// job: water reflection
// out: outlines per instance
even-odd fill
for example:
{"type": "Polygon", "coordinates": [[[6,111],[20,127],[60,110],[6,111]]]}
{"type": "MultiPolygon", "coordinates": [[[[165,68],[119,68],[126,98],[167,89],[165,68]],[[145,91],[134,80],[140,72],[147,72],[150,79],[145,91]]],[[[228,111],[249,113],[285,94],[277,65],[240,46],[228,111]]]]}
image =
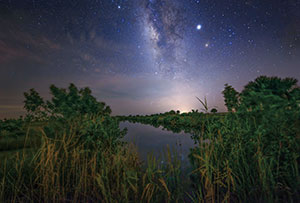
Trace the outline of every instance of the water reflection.
{"type": "Polygon", "coordinates": [[[132,142],[137,146],[139,154],[143,160],[146,160],[148,153],[153,153],[153,155],[157,157],[161,157],[163,153],[167,148],[168,144],[171,150],[175,150],[182,163],[188,163],[188,155],[190,151],[190,148],[194,147],[194,141],[191,139],[190,134],[183,133],[174,133],[170,131],[162,130],[162,127],[156,128],[149,125],[145,125],[137,123],[121,122],[119,127],[122,129],[126,127],[129,130],[123,141],[132,142]]]}

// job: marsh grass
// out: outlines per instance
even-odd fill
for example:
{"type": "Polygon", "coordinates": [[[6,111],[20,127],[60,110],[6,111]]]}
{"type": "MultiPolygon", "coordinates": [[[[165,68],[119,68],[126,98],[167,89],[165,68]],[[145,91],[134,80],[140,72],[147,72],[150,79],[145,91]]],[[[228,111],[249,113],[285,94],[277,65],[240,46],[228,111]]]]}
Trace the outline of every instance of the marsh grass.
{"type": "MultiPolygon", "coordinates": [[[[272,96],[259,94],[256,99],[263,102],[259,105],[250,107],[241,103],[236,112],[231,112],[224,114],[214,114],[192,112],[188,115],[171,112],[146,116],[130,116],[124,119],[133,122],[138,122],[155,126],[161,126],[174,132],[187,131],[193,133],[192,137],[197,145],[196,147],[191,150],[189,157],[193,169],[190,175],[190,179],[192,187],[184,187],[185,194],[190,198],[186,201],[199,202],[299,202],[300,198],[300,178],[299,174],[300,154],[300,109],[295,105],[293,100],[289,101],[272,96]]],[[[197,98],[203,106],[203,110],[207,112],[209,108],[206,101],[202,101],[197,98]]]]}
{"type": "MultiPolygon", "coordinates": [[[[120,141],[126,132],[119,129],[117,120],[104,115],[87,116],[65,120],[56,120],[44,124],[36,123],[28,128],[26,135],[17,143],[22,149],[0,153],[0,202],[297,202],[299,198],[300,178],[299,173],[300,153],[300,145],[299,108],[292,108],[289,103],[272,104],[249,109],[246,105],[239,108],[237,112],[218,115],[206,114],[193,112],[188,117],[172,113],[162,118],[161,115],[133,118],[137,121],[154,123],[158,120],[181,131],[180,123],[197,123],[196,132],[192,137],[197,145],[191,149],[189,157],[192,168],[191,172],[182,170],[182,165],[177,155],[168,148],[161,159],[149,154],[146,163],[142,162],[134,146],[120,141]],[[36,148],[31,149],[25,148],[33,145],[32,140],[39,141],[36,148]]],[[[9,149],[16,149],[11,140],[9,149]]],[[[208,110],[207,102],[203,101],[204,109],[208,110]]],[[[192,128],[190,124],[185,126],[192,128]]]]}
{"type": "Polygon", "coordinates": [[[118,145],[117,149],[105,148],[94,149],[93,151],[86,149],[84,143],[80,143],[80,137],[70,131],[51,138],[41,128],[40,131],[43,141],[39,148],[31,151],[25,148],[7,156],[0,164],[0,202],[93,202],[97,201],[106,202],[169,202],[181,199],[183,194],[180,189],[180,164],[168,150],[166,154],[167,159],[166,163],[162,164],[153,156],[149,155],[147,167],[141,162],[134,146],[129,144],[118,145]]]}
{"type": "Polygon", "coordinates": [[[232,113],[219,120],[207,119],[204,125],[204,129],[198,139],[209,139],[211,143],[204,143],[198,140],[198,146],[190,151],[190,159],[194,169],[191,175],[194,189],[194,193],[191,197],[195,202],[199,201],[226,202],[238,201],[247,202],[291,202],[299,200],[300,177],[299,174],[299,138],[295,130],[295,121],[293,115],[283,111],[275,112],[260,112],[245,114],[232,113]]]}
{"type": "MultiPolygon", "coordinates": [[[[197,142],[197,147],[191,149],[190,158],[192,171],[183,171],[181,162],[176,153],[168,147],[160,159],[149,153],[146,163],[142,162],[135,147],[131,144],[121,143],[117,145],[108,145],[90,150],[76,133],[76,126],[67,131],[49,137],[43,128],[35,127],[35,131],[42,139],[41,144],[38,148],[32,149],[25,148],[18,150],[2,153],[0,168],[0,202],[105,202],[226,202],[296,202],[299,197],[299,131],[298,120],[292,126],[289,120],[282,119],[287,115],[270,114],[271,118],[260,117],[258,113],[254,114],[244,114],[232,113],[222,117],[204,116],[200,135],[193,137],[197,142]],[[210,142],[203,142],[206,138],[210,142]],[[270,128],[266,127],[277,126],[270,128]]],[[[30,140],[30,133],[25,136],[24,147],[30,140]]]]}

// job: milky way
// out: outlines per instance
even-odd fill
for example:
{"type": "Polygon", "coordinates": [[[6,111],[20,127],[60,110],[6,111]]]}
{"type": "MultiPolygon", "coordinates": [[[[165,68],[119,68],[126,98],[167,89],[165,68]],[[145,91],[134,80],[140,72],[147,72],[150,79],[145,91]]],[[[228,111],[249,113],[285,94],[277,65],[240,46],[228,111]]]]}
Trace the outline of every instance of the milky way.
{"type": "Polygon", "coordinates": [[[152,57],[154,57],[156,68],[162,73],[174,76],[175,75],[182,72],[185,60],[185,28],[186,14],[182,6],[178,1],[166,0],[150,0],[152,1],[145,0],[142,4],[141,12],[145,14],[142,19],[141,25],[145,35],[145,39],[147,40],[149,44],[148,48],[151,49],[152,57]]]}

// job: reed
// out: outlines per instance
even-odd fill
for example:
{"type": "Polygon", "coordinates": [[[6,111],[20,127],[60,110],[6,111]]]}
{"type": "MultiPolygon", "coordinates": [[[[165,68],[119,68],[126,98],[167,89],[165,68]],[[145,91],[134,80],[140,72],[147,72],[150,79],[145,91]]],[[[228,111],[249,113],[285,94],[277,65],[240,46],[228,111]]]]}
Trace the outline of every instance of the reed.
{"type": "Polygon", "coordinates": [[[203,131],[198,137],[198,147],[191,150],[190,159],[194,169],[191,175],[194,189],[194,193],[191,197],[194,201],[231,202],[241,201],[278,202],[284,201],[293,202],[299,198],[300,179],[299,172],[299,137],[294,129],[295,117],[293,112],[278,111],[276,112],[268,112],[242,113],[244,114],[232,113],[227,115],[219,120],[207,118],[203,131]],[[209,139],[210,143],[203,143],[199,139],[209,139]]]}
{"type": "Polygon", "coordinates": [[[178,190],[180,183],[180,164],[168,150],[167,154],[168,160],[163,164],[154,157],[149,155],[148,163],[147,167],[141,162],[134,146],[129,144],[118,144],[113,150],[109,147],[105,148],[98,148],[91,150],[87,149],[84,142],[80,142],[81,138],[76,132],[77,127],[73,127],[74,131],[71,130],[49,137],[41,127],[40,131],[43,141],[39,149],[35,150],[34,153],[28,153],[25,149],[16,153],[10,158],[6,157],[0,168],[0,200],[4,202],[90,202],[98,201],[105,202],[114,202],[118,201],[127,202],[155,202],[160,201],[169,202],[180,199],[182,194],[178,190]]]}

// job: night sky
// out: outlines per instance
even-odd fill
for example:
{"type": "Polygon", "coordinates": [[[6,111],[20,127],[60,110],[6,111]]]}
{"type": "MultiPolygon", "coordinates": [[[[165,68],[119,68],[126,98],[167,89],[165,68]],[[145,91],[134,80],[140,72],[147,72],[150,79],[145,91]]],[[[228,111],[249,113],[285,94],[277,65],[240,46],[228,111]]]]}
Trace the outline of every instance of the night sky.
{"type": "Polygon", "coordinates": [[[143,114],[156,113],[174,110],[188,111],[202,108],[196,97],[202,98],[206,97],[210,107],[216,107],[220,111],[225,111],[222,93],[225,82],[231,85],[239,91],[250,81],[261,75],[285,77],[294,77],[300,81],[300,0],[139,0],[0,0],[0,118],[17,116],[23,113],[23,93],[33,87],[43,96],[49,99],[49,85],[54,84],[60,87],[67,87],[71,82],[80,87],[89,86],[97,98],[111,106],[114,115],[143,114]]]}

